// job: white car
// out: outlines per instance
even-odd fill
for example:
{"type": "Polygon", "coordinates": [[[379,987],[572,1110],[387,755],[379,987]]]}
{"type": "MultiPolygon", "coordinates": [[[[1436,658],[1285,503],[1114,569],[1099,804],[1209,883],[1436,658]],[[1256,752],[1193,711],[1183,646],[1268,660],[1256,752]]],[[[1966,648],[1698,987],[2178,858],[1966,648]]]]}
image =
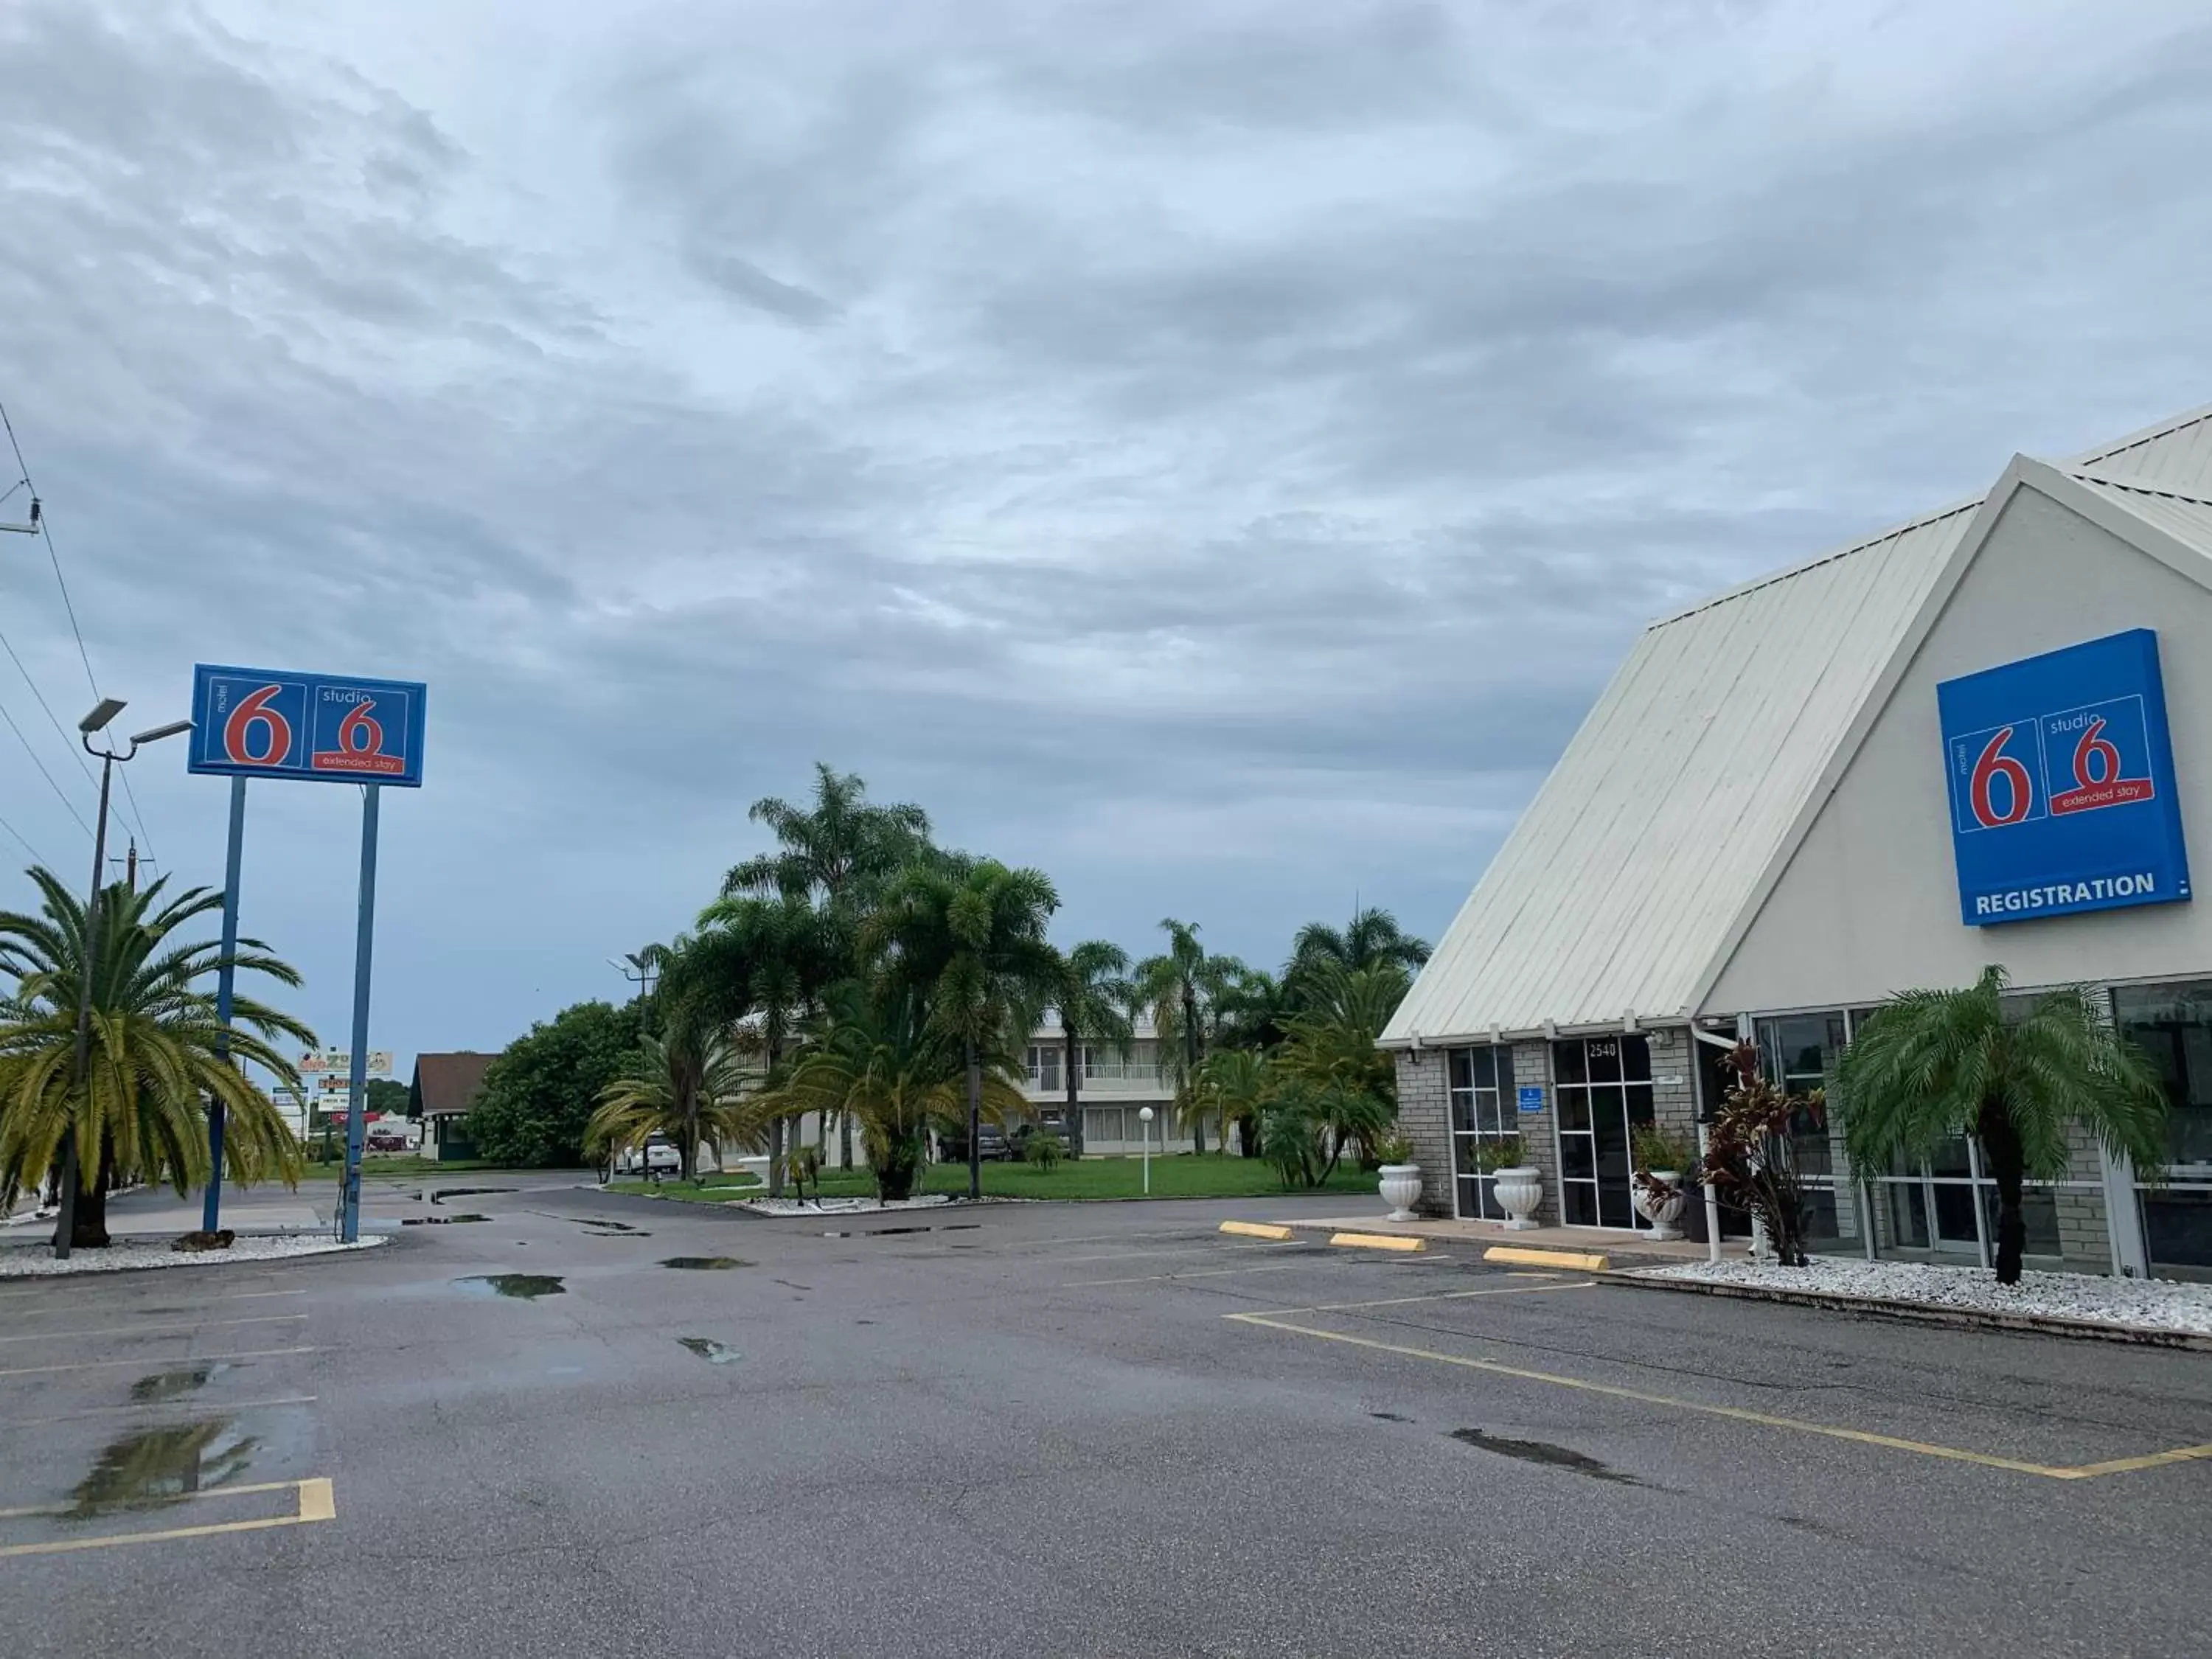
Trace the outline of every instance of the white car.
{"type": "Polygon", "coordinates": [[[641,1147],[631,1147],[621,1154],[615,1167],[617,1174],[676,1174],[681,1171],[681,1158],[678,1149],[666,1140],[650,1140],[641,1147]]]}

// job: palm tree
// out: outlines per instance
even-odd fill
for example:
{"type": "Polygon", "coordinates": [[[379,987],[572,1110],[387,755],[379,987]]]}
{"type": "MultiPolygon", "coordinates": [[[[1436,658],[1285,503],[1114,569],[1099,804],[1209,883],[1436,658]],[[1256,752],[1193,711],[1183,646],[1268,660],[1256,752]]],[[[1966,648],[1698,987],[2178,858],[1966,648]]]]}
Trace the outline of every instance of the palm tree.
{"type": "MultiPolygon", "coordinates": [[[[198,887],[165,901],[166,877],[137,891],[118,883],[100,895],[90,1003],[92,1047],[85,1076],[77,1076],[74,1049],[87,937],[86,908],[49,871],[29,872],[43,898],[39,914],[0,913],[0,972],[15,981],[0,1008],[0,1186],[20,1189],[55,1167],[66,1134],[75,1132],[80,1175],[71,1248],[105,1247],[105,1194],[119,1179],[170,1180],[180,1195],[210,1174],[204,1098],[211,1095],[226,1108],[226,1170],[241,1185],[276,1176],[292,1183],[300,1168],[297,1141],[272,1100],[222,1058],[212,981],[223,962],[217,941],[180,939],[179,932],[222,908],[222,894],[198,887]]],[[[277,1042],[313,1047],[315,1035],[301,1022],[246,995],[234,996],[228,1050],[234,1061],[260,1066],[297,1099],[301,1080],[277,1042]]],[[[236,969],[296,988],[301,975],[258,940],[244,939],[233,960],[236,969]]]]}
{"type": "Polygon", "coordinates": [[[1261,1156],[1259,1126],[1272,1084],[1267,1060],[1252,1048],[1222,1047],[1207,1054],[1199,1066],[1192,1095],[1199,1110],[1218,1118],[1224,1140],[1232,1124],[1237,1127],[1240,1143],[1247,1156],[1261,1156]]]}
{"type": "Polygon", "coordinates": [[[716,1146],[753,1139],[751,1116],[745,1109],[746,1069],[725,1032],[698,1018],[678,1020],[665,1035],[645,1036],[635,1061],[605,1089],[585,1132],[585,1146],[591,1158],[612,1161],[658,1133],[677,1142],[683,1159],[683,1178],[698,1182],[698,1150],[705,1136],[716,1146]]]}
{"type": "Polygon", "coordinates": [[[918,1182],[930,1128],[949,1129],[966,1120],[973,1146],[975,1114],[983,1110],[998,1118],[1022,1109],[1011,1056],[997,1045],[977,1051],[960,1036],[930,1020],[923,1003],[910,996],[872,997],[865,987],[848,981],[830,991],[827,1014],[810,1024],[806,1042],[782,1080],[750,1103],[756,1112],[789,1118],[834,1111],[858,1124],[880,1197],[887,1202],[909,1197],[918,1182]]]}
{"type": "MultiPolygon", "coordinates": [[[[702,930],[670,957],[660,990],[667,1007],[694,1000],[704,1017],[726,1026],[747,1019],[756,1022],[771,1077],[782,1061],[793,1026],[817,1007],[823,991],[840,973],[838,950],[823,916],[800,895],[787,893],[772,897],[724,897],[702,913],[702,930]]],[[[780,1118],[769,1124],[769,1191],[778,1196],[783,1186],[785,1124],[780,1118]]]]}
{"type": "Polygon", "coordinates": [[[1294,939],[1292,956],[1284,972],[1285,985],[1294,1000],[1303,994],[1311,969],[1328,963],[1354,971],[1384,966],[1395,967],[1409,975],[1425,964],[1431,953],[1428,942],[1403,933],[1392,913],[1376,907],[1355,908],[1349,927],[1342,930],[1322,922],[1310,923],[1299,929],[1294,939]]]}
{"type": "Polygon", "coordinates": [[[1903,992],[1881,1006],[1836,1061],[1826,1097],[1843,1118],[1847,1155],[1858,1170],[1886,1170],[1895,1155],[1929,1162],[1954,1136],[1975,1135],[1987,1157],[1998,1198],[1996,1279],[2017,1284],[2026,1239],[2021,1203],[2024,1178],[2059,1181],[2068,1174],[2068,1127],[2078,1122],[2116,1156],[2127,1155],[2140,1168],[2155,1168],[2166,1159],[2167,1101],[2149,1058],[2116,1031],[2100,1000],[2079,987],[2045,994],[2023,1016],[2013,1017],[2004,1006],[2005,971],[1992,964],[1970,988],[1903,992]]]}
{"type": "Polygon", "coordinates": [[[890,998],[908,1000],[937,1029],[961,1043],[966,1064],[970,1199],[981,1198],[978,1130],[982,1103],[984,1057],[1009,1047],[1009,1034],[1018,1024],[1026,1032],[1038,1008],[1052,996],[1059,980],[1060,957],[1044,938],[1046,923],[1059,904],[1055,889],[1042,871],[1010,868],[994,860],[961,859],[913,865],[890,885],[881,909],[869,919],[862,948],[884,953],[881,990],[890,998]]]}
{"type": "Polygon", "coordinates": [[[924,809],[911,803],[876,804],[866,801],[865,781],[856,775],[841,775],[818,762],[812,805],[807,807],[771,796],[755,801],[748,816],[776,836],[777,848],[742,861],[725,875],[723,896],[783,895],[816,904],[832,918],[842,938],[849,944],[856,935],[859,921],[896,873],[928,845],[930,823],[924,809]]]}
{"type": "Polygon", "coordinates": [[[1364,1158],[1396,1115],[1395,1076],[1393,1057],[1376,1047],[1377,1039],[1410,987],[1405,969],[1388,962],[1354,970],[1326,959],[1309,966],[1305,976],[1307,1006],[1285,1024],[1285,1040],[1274,1061],[1285,1078],[1310,1087],[1334,1138],[1328,1164],[1331,1170],[1346,1139],[1358,1141],[1364,1158]]]}
{"type": "Polygon", "coordinates": [[[1208,953],[1197,939],[1199,926],[1167,918],[1159,924],[1169,937],[1169,949],[1139,963],[1135,971],[1136,995],[1152,1011],[1163,1069],[1176,1088],[1177,1116],[1192,1128],[1195,1152],[1206,1151],[1204,1113],[1191,1107],[1191,1093],[1218,1008],[1232,987],[1249,970],[1234,957],[1208,953]]]}
{"type": "Polygon", "coordinates": [[[1079,1082],[1085,1046],[1109,1046],[1127,1060],[1133,1048],[1133,1028],[1127,1012],[1131,988],[1126,977],[1130,962],[1125,951],[1107,940],[1088,940],[1076,945],[1064,955],[1054,994],[1063,1035],[1069,1155],[1079,1159],[1084,1153],[1084,1128],[1079,1082]]]}

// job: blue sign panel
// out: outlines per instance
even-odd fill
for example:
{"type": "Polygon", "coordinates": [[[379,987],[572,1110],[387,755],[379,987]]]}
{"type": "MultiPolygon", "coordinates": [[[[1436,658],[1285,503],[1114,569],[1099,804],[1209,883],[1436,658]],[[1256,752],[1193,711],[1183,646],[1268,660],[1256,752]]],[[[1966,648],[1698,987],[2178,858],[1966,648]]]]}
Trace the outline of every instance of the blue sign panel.
{"type": "Polygon", "coordinates": [[[419,787],[422,780],[426,689],[424,684],[201,665],[196,667],[189,770],[198,773],[419,787]]]}
{"type": "Polygon", "coordinates": [[[1937,688],[1962,921],[1972,926],[2189,899],[2189,878],[2155,632],[2136,629],[1942,683],[1937,688]]]}
{"type": "Polygon", "coordinates": [[[1544,1089],[1540,1085],[1519,1085],[1516,1091],[1518,1111],[1523,1114],[1537,1114],[1544,1110],[1544,1089]]]}

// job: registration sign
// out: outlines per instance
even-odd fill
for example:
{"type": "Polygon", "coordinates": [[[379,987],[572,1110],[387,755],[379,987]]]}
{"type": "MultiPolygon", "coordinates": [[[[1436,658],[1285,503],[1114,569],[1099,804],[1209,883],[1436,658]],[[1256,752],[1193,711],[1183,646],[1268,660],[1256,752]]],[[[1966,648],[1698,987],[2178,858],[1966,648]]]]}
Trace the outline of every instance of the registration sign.
{"type": "Polygon", "coordinates": [[[2188,900],[2191,891],[2155,632],[2143,628],[2095,640],[1941,683],[1937,693],[1961,919],[1966,926],[1983,927],[2050,916],[2188,900]]]}

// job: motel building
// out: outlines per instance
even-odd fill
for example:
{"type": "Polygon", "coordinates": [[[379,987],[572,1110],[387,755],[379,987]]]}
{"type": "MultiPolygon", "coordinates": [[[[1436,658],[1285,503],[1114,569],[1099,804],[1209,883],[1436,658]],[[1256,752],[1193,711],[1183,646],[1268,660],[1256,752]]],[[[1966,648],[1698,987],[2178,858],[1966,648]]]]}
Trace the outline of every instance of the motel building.
{"type": "MultiPolygon", "coordinates": [[[[2212,407],[2063,461],[2014,457],[1989,489],[1662,618],[1646,629],[1467,901],[1382,1039],[1395,1053],[1401,1123],[1423,1169],[1423,1206],[1436,1214],[1503,1219],[1480,1148],[1516,1133],[1543,1179],[1540,1223],[1632,1231],[1630,1134],[1645,1122],[1689,1136],[1720,1101],[1727,1046],[1754,1039],[1771,1077],[1809,1091],[1872,1006],[1899,989],[1964,986],[1996,962],[2021,991],[2087,982],[2163,1072],[2173,1109],[2168,1166],[2147,1181],[2081,1137],[2065,1181],[2028,1192],[2028,1267],[2212,1279],[2212,906],[2193,902],[2190,872],[2212,867],[2212,407]]],[[[1856,1171],[1844,1159],[1839,1127],[1808,1109],[1797,1119],[1793,1146],[1813,1195],[1813,1248],[1838,1254],[1973,1264],[1990,1257],[1995,1188],[1971,1139],[1928,1164],[1856,1171]]]]}

